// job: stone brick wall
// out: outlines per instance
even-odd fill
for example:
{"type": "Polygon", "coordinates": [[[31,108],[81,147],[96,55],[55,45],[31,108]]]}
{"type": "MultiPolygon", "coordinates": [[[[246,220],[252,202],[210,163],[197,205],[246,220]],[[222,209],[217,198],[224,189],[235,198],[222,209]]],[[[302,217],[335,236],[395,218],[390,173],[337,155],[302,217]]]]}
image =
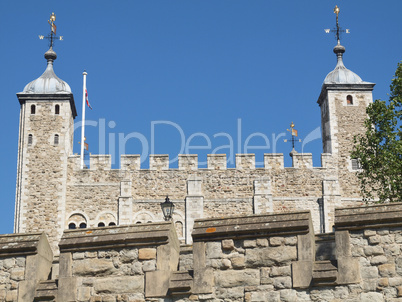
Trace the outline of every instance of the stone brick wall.
{"type": "MultiPolygon", "coordinates": [[[[324,167],[311,167],[311,155],[297,154],[297,168],[283,168],[283,155],[266,154],[266,168],[257,168],[249,162],[254,160],[253,156],[244,154],[237,157],[237,168],[229,169],[221,163],[225,161],[225,155],[209,156],[209,169],[197,169],[197,156],[181,156],[180,169],[167,169],[168,156],[164,155],[152,157],[152,169],[140,169],[137,156],[122,156],[122,169],[113,169],[109,166],[97,164],[88,169],[80,170],[78,156],[69,157],[67,189],[66,214],[64,228],[68,226],[71,215],[80,214],[87,217],[87,227],[96,227],[99,222],[99,213],[110,212],[117,220],[117,224],[123,224],[140,222],[159,221],[163,219],[159,205],[168,196],[176,205],[174,220],[183,223],[186,242],[191,244],[192,221],[185,218],[186,212],[194,206],[186,203],[186,199],[194,194],[202,199],[202,206],[191,214],[196,218],[254,214],[307,209],[312,210],[314,227],[318,232],[325,212],[320,210],[318,201],[323,197],[323,181],[333,176],[337,168],[333,166],[330,154],[324,157],[324,167]],[[195,193],[189,191],[189,182],[193,179],[197,179],[199,187],[195,193]],[[280,163],[276,165],[269,165],[269,162],[280,163]]],[[[333,221],[333,210],[325,214],[332,215],[332,219],[328,218],[327,230],[332,228],[333,221]]],[[[97,163],[100,156],[95,156],[97,163]]],[[[342,205],[340,200],[336,206],[342,205]]]]}
{"type": "Polygon", "coordinates": [[[92,296],[92,301],[113,301],[144,300],[144,272],[152,271],[156,270],[156,248],[151,246],[145,248],[119,249],[109,249],[90,252],[78,252],[72,253],[72,275],[77,277],[77,301],[89,301],[92,296]]]}
{"type": "Polygon", "coordinates": [[[289,301],[296,301],[296,291],[292,291],[291,266],[291,262],[297,260],[297,236],[282,236],[280,237],[274,237],[238,240],[227,239],[209,242],[206,245],[206,266],[214,269],[213,275],[215,280],[216,291],[209,296],[215,300],[246,301],[279,301],[280,297],[285,298],[289,301]]]}
{"type": "Polygon", "coordinates": [[[26,257],[0,257],[0,301],[17,301],[17,295],[18,285],[19,281],[23,281],[25,278],[25,265],[26,257]]]}
{"type": "Polygon", "coordinates": [[[193,246],[179,246],[174,224],[169,222],[65,231],[61,240],[59,257],[54,259],[52,273],[52,252],[44,234],[20,234],[0,236],[0,295],[2,301],[101,301],[203,301],[318,301],[322,302],[353,301],[396,302],[402,300],[402,204],[387,204],[378,206],[335,209],[335,233],[315,235],[312,226],[311,216],[308,211],[196,220],[193,233],[193,246]]]}

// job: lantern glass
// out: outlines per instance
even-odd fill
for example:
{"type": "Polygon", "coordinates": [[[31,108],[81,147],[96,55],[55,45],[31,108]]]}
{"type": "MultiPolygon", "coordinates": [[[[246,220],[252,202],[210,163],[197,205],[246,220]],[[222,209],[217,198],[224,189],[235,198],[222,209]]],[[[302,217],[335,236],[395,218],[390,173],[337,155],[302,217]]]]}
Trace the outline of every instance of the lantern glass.
{"type": "Polygon", "coordinates": [[[172,217],[172,216],[174,209],[175,206],[174,205],[169,199],[170,198],[166,197],[165,202],[161,203],[161,207],[164,217],[165,221],[169,221],[172,217]]]}

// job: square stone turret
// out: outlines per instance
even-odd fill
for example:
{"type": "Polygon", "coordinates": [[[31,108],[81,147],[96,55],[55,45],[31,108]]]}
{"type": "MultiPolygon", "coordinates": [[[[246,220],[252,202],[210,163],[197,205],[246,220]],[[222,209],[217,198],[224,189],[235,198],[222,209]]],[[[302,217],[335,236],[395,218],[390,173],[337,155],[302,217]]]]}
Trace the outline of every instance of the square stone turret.
{"type": "Polygon", "coordinates": [[[21,233],[47,231],[53,251],[57,251],[57,243],[62,234],[64,228],[67,174],[67,157],[72,154],[73,142],[74,120],[77,114],[74,102],[74,98],[69,85],[57,77],[53,70],[53,62],[57,57],[52,48],[44,55],[47,60],[47,67],[42,76],[26,85],[23,92],[16,94],[21,106],[20,119],[17,177],[14,232],[21,233]]]}

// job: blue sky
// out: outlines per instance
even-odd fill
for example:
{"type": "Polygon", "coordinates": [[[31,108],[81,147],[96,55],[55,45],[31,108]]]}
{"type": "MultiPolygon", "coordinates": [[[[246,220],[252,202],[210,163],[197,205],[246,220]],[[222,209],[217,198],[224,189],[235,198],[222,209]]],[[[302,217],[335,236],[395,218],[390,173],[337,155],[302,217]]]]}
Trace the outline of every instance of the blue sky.
{"type": "MultiPolygon", "coordinates": [[[[56,74],[70,85],[73,91],[78,112],[77,122],[81,120],[82,76],[84,69],[88,72],[87,84],[92,110],[87,110],[87,118],[95,123],[105,123],[105,153],[114,153],[114,167],[118,168],[119,155],[123,150],[118,138],[144,137],[150,153],[152,125],[154,125],[154,151],[158,154],[169,154],[172,159],[185,147],[181,137],[190,146],[201,145],[190,152],[198,154],[200,163],[205,161],[207,154],[221,148],[218,153],[228,153],[229,136],[233,139],[234,153],[244,153],[244,144],[249,136],[248,144],[263,148],[247,150],[256,154],[257,161],[262,161],[263,153],[285,153],[286,167],[291,165],[288,154],[292,146],[282,140],[292,120],[303,140],[320,126],[320,114],[317,102],[324,77],[335,67],[336,58],[332,51],[336,41],[333,35],[325,34],[324,29],[335,27],[334,5],[338,5],[341,10],[339,21],[342,28],[349,28],[351,33],[343,36],[341,43],[346,47],[344,64],[366,81],[375,83],[374,98],[387,99],[390,81],[401,58],[402,39],[399,33],[402,27],[402,1],[334,1],[330,0],[300,1],[223,0],[209,1],[165,1],[0,1],[1,68],[0,73],[2,113],[0,128],[2,141],[0,178],[1,192],[0,233],[12,233],[15,193],[19,108],[16,92],[21,92],[26,84],[40,76],[47,66],[43,55],[48,48],[47,41],[39,40],[38,35],[46,35],[49,31],[48,19],[51,12],[55,12],[58,35],[63,35],[64,41],[56,42],[54,50],[59,54],[54,66],[56,74]]],[[[103,152],[98,127],[87,127],[86,135],[92,154],[103,152]]],[[[320,166],[321,140],[317,139],[304,145],[304,151],[313,153],[314,166],[320,166]]],[[[139,139],[133,138],[126,141],[124,152],[128,154],[140,154],[145,150],[139,139]]],[[[80,134],[76,133],[74,139],[74,152],[79,153],[80,134]]],[[[148,168],[148,162],[145,156],[142,168],[148,168]]],[[[177,162],[172,162],[171,167],[177,167],[177,162]]],[[[295,148],[301,152],[301,143],[295,148]]]]}

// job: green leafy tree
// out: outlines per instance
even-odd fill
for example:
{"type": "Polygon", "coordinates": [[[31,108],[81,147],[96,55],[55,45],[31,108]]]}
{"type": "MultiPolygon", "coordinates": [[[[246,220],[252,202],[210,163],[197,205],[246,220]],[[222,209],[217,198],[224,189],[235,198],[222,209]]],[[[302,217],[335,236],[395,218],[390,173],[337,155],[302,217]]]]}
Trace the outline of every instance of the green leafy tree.
{"type": "Polygon", "coordinates": [[[355,144],[350,157],[360,160],[361,169],[358,173],[358,177],[361,182],[361,189],[365,200],[375,200],[379,202],[402,202],[402,143],[401,139],[402,133],[402,62],[400,62],[390,87],[390,97],[388,102],[379,100],[375,101],[367,107],[368,118],[365,122],[366,133],[355,137],[355,144]]]}

